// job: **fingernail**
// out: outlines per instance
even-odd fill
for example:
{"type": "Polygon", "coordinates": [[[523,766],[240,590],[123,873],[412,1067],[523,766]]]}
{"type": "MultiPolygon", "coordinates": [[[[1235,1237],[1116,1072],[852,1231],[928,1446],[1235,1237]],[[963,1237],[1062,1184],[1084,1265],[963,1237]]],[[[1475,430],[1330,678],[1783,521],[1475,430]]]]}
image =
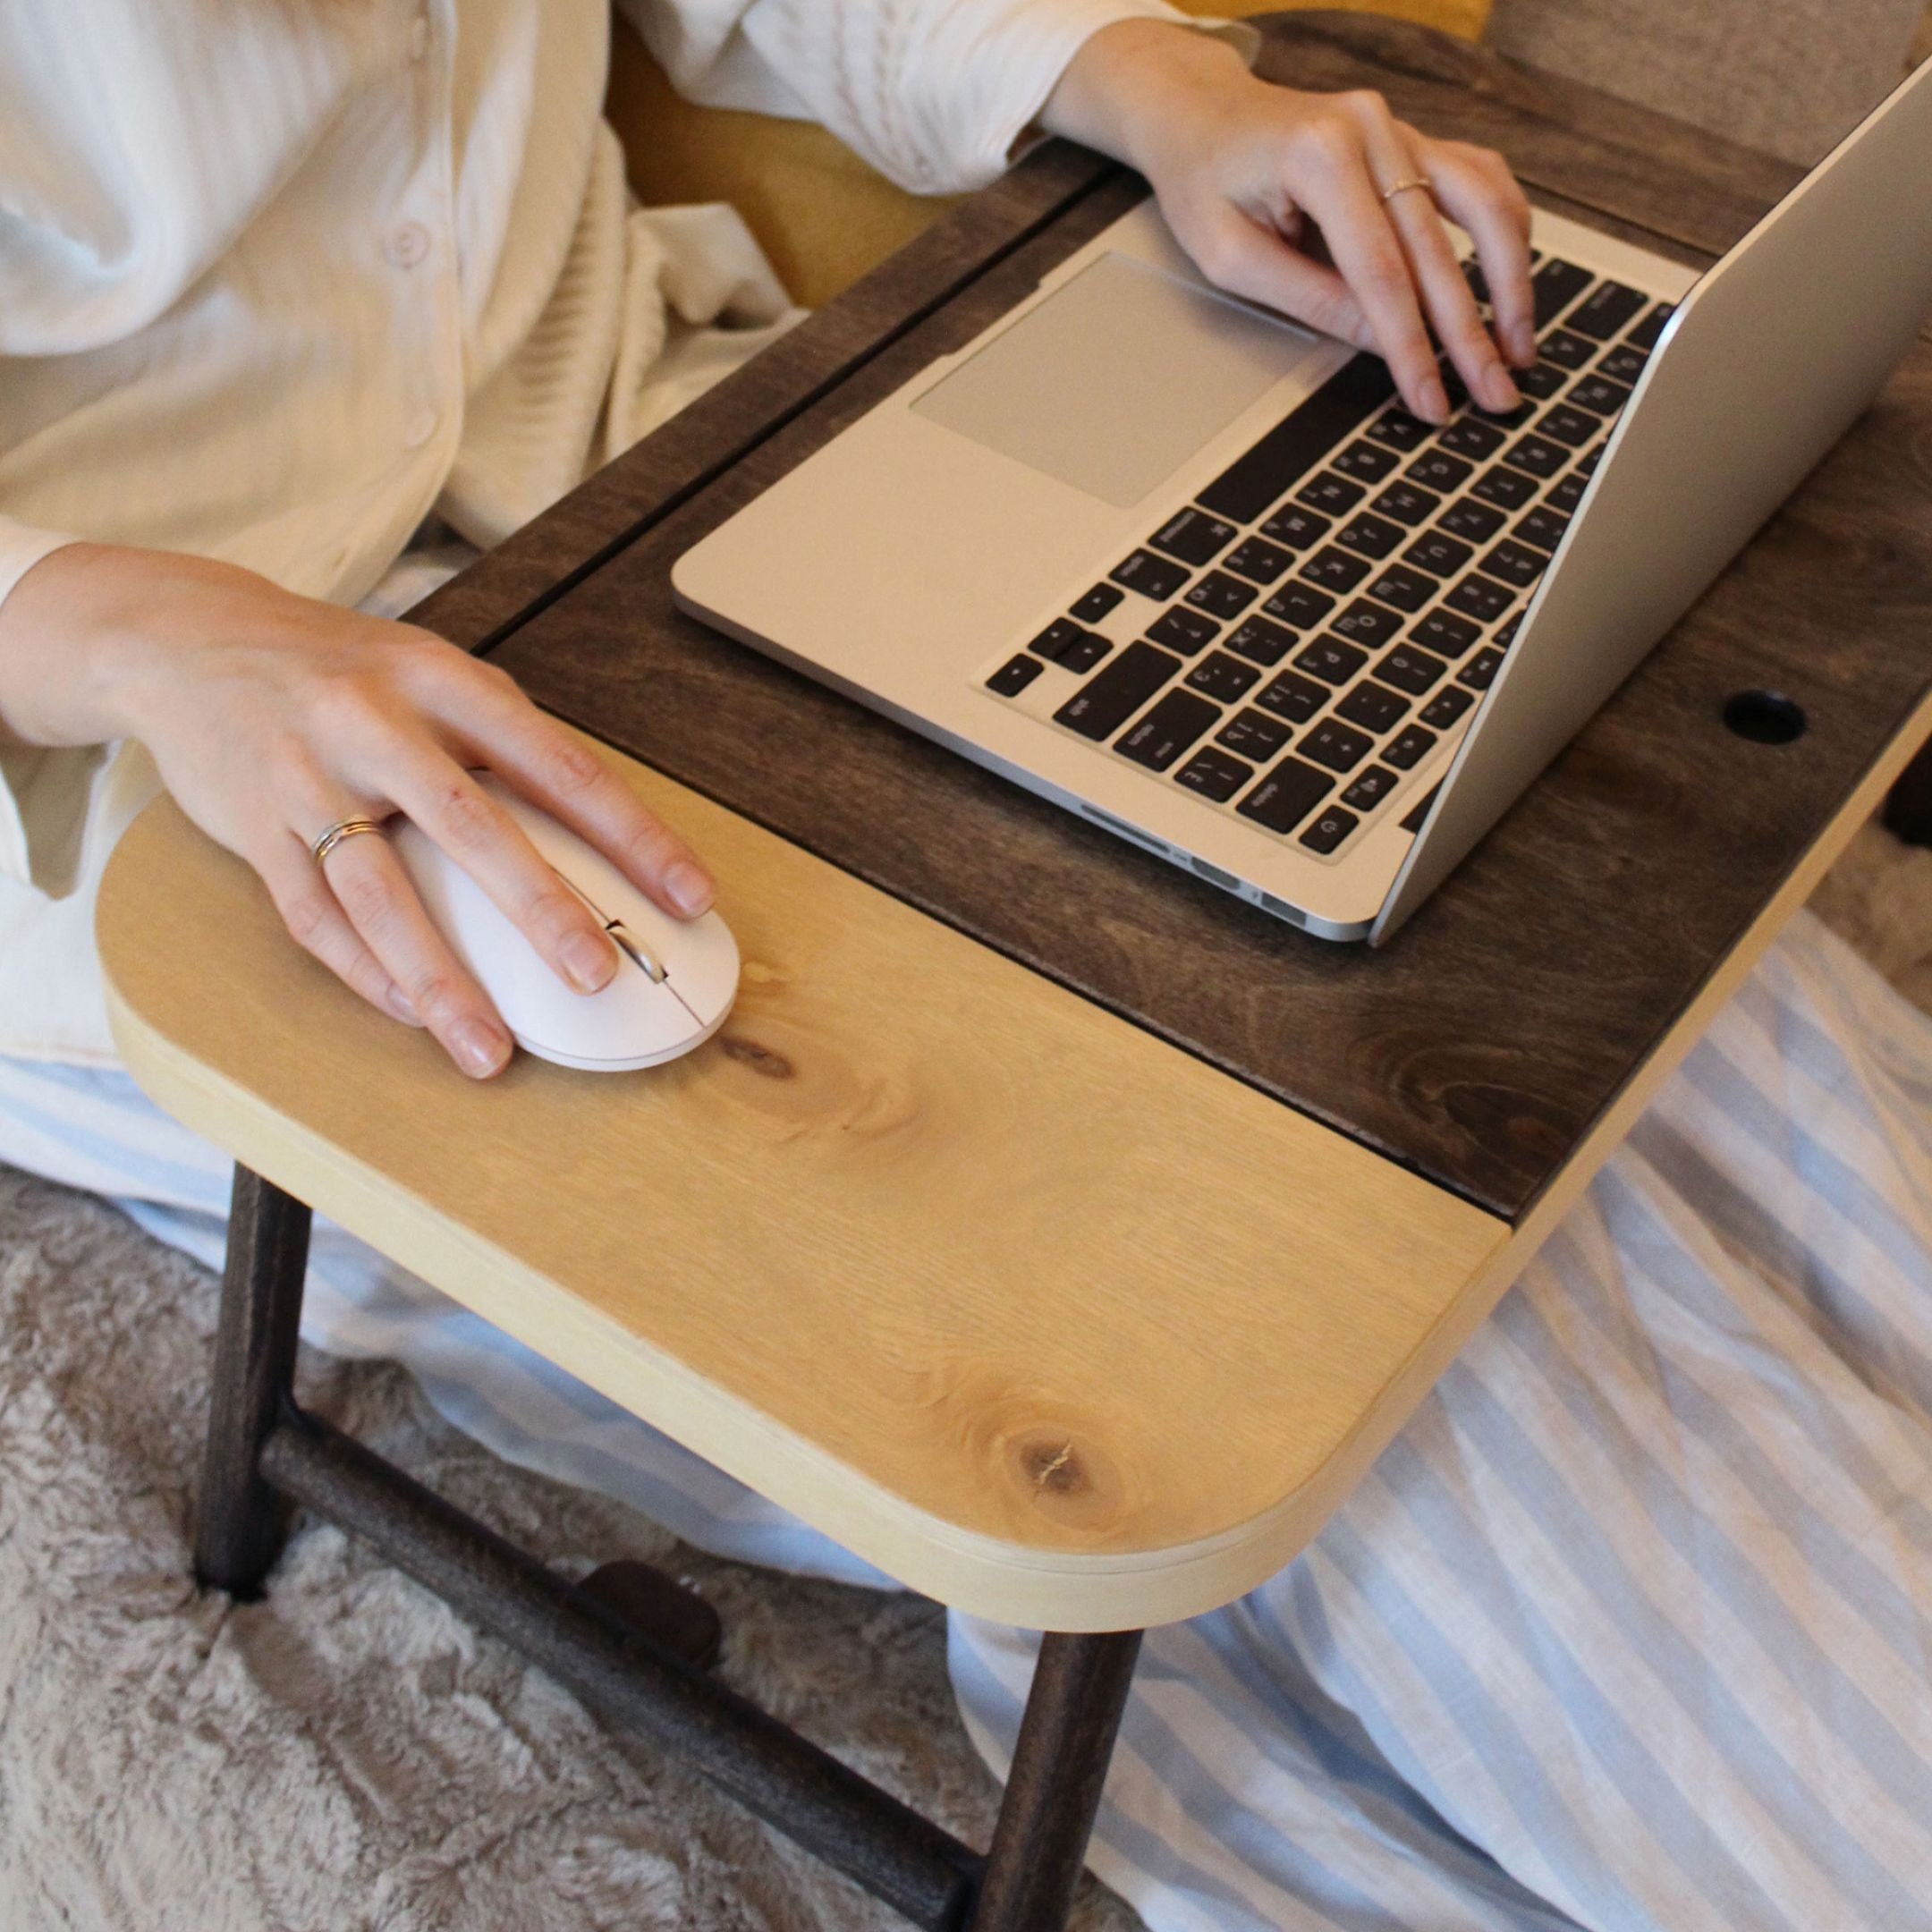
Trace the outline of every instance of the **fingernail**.
{"type": "Polygon", "coordinates": [[[389,1009],[397,1018],[411,1027],[420,1028],[423,1022],[417,1010],[401,987],[392,983],[386,991],[385,999],[389,1009]]]}
{"type": "Polygon", "coordinates": [[[1429,420],[1439,423],[1446,421],[1451,412],[1447,392],[1439,377],[1432,376],[1423,381],[1419,393],[1422,414],[1429,420]]]}
{"type": "Polygon", "coordinates": [[[1519,407],[1521,398],[1516,386],[1500,361],[1492,361],[1482,370],[1485,403],[1491,411],[1507,412],[1519,407]]]}
{"type": "Polygon", "coordinates": [[[578,929],[565,936],[560,946],[560,959],[570,979],[580,992],[593,993],[609,982],[616,969],[616,951],[609,940],[578,929]]]}
{"type": "Polygon", "coordinates": [[[678,909],[687,917],[696,917],[708,909],[716,894],[712,881],[701,869],[687,861],[682,861],[672,867],[665,878],[665,889],[678,909]]]}
{"type": "Polygon", "coordinates": [[[481,1021],[471,1021],[460,1023],[453,1031],[451,1044],[462,1071],[475,1078],[486,1078],[496,1072],[508,1058],[511,1043],[499,1030],[481,1021]]]}

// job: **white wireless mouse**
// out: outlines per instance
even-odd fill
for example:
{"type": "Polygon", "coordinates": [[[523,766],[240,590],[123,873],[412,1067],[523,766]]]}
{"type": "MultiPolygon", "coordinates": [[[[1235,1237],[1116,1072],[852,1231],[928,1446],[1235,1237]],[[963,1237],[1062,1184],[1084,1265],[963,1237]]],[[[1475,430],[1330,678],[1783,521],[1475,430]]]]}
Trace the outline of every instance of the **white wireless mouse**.
{"type": "Polygon", "coordinates": [[[513,818],[540,854],[593,910],[619,948],[619,967],[614,980],[595,994],[580,994],[565,984],[476,882],[411,822],[397,820],[392,843],[435,922],[494,1004],[519,1046],[544,1060],[576,1069],[618,1072],[648,1067],[687,1054],[715,1034],[733,1007],[741,963],[733,936],[716,911],[687,922],[663,911],[592,846],[488,774],[478,773],[482,788],[513,818]]]}

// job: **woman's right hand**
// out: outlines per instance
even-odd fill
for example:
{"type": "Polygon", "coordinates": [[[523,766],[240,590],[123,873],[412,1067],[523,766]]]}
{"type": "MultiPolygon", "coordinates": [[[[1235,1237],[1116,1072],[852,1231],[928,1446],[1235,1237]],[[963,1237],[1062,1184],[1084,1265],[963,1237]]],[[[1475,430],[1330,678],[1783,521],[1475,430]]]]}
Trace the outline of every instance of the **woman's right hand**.
{"type": "Polygon", "coordinates": [[[26,743],[75,746],[133,736],[148,746],[169,790],[193,822],[256,869],[293,937],[371,1004],[431,1032],[465,1074],[486,1079],[505,1064],[513,1044],[498,1014],[432,922],[386,839],[348,838],[318,866],[309,848],[325,828],[350,818],[405,814],[477,880],[568,986],[588,994],[606,984],[617,968],[616,950],[597,920],[470,775],[482,767],[590,842],[669,913],[695,918],[712,903],[714,883],[691,851],[580,739],[532,705],[505,674],[426,631],[300,597],[235,566],[167,553],[76,544],[53,553],[27,572],[0,610],[0,723],[26,743]]]}

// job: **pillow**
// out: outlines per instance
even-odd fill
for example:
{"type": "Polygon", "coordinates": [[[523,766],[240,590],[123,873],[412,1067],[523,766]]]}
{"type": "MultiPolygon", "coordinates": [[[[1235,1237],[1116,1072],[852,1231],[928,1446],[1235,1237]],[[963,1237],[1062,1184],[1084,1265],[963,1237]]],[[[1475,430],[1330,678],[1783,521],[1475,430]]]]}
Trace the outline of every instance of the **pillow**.
{"type": "MultiPolygon", "coordinates": [[[[607,114],[625,148],[632,188],[649,207],[724,200],[739,208],[796,299],[810,307],[821,305],[918,233],[951,203],[949,198],[915,198],[890,183],[817,125],[734,110],[697,107],[678,97],[632,30],[620,18],[615,24],[607,114]]],[[[1486,26],[1493,0],[1377,0],[1359,9],[1418,21],[1474,39],[1486,26]]],[[[1222,19],[1282,10],[1283,0],[1174,0],[1182,11],[1222,19]]]]}

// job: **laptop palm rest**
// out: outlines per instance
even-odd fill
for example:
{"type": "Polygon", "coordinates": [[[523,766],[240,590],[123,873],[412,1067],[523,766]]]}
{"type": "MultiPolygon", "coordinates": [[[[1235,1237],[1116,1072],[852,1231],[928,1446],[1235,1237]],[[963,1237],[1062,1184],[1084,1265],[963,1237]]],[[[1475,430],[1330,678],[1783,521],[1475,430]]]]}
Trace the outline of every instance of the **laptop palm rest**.
{"type": "Polygon", "coordinates": [[[1129,509],[1166,484],[1192,456],[1270,388],[1325,347],[1319,339],[1121,254],[1107,252],[941,379],[911,406],[915,412],[1114,507],[1129,509]]]}

